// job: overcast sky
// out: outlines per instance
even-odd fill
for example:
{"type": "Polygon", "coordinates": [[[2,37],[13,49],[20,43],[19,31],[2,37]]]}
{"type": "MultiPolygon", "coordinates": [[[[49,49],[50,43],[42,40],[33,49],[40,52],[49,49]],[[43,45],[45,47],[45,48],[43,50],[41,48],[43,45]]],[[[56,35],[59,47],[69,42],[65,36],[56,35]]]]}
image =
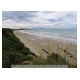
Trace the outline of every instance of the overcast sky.
{"type": "Polygon", "coordinates": [[[66,27],[71,28],[76,28],[77,26],[77,12],[75,11],[3,11],[2,14],[2,27],[7,28],[28,28],[26,27],[31,28],[39,27],[54,28],[68,28],[66,27]]]}

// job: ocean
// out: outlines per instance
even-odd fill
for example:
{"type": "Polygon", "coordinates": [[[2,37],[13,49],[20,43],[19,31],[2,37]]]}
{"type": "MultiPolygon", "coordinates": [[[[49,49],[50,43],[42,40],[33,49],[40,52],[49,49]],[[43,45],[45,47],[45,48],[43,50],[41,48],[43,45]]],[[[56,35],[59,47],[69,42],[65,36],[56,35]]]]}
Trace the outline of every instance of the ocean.
{"type": "Polygon", "coordinates": [[[41,28],[37,29],[33,29],[23,30],[23,32],[25,32],[29,34],[35,35],[39,37],[46,38],[55,39],[53,40],[65,41],[66,42],[67,41],[68,42],[77,44],[77,28],[73,28],[61,29],[63,28],[59,29],[55,29],[51,28],[53,29],[47,29],[43,28],[39,29],[41,28]]]}

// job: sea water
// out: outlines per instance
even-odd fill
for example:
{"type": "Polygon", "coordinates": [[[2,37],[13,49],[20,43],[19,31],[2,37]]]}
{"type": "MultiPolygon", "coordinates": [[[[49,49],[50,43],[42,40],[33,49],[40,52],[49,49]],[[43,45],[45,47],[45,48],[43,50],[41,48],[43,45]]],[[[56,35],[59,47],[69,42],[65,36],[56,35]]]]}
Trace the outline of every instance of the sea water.
{"type": "Polygon", "coordinates": [[[75,42],[73,43],[77,44],[77,28],[68,28],[64,29],[66,28],[62,29],[64,28],[57,29],[51,28],[53,29],[48,29],[42,28],[44,29],[40,28],[42,29],[38,28],[40,29],[32,29],[24,30],[25,33],[26,31],[26,33],[35,35],[39,37],[46,38],[50,38],[56,40],[63,41],[67,41],[71,43],[75,42]]]}

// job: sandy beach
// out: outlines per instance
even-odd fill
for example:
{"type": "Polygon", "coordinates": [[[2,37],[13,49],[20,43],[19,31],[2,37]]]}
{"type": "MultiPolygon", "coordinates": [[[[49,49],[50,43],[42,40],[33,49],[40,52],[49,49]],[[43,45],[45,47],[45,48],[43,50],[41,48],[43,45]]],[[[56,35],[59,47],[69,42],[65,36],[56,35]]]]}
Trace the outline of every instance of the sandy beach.
{"type": "Polygon", "coordinates": [[[54,40],[47,38],[43,38],[33,35],[21,32],[19,30],[15,30],[14,33],[16,36],[17,37],[19,38],[21,42],[26,46],[24,47],[28,47],[30,50],[31,51],[37,55],[42,56],[44,58],[48,57],[46,56],[54,52],[58,54],[63,57],[66,57],[66,60],[73,64],[77,64],[77,55],[76,57],[77,49],[77,45],[70,43],[65,43],[64,41],[60,41],[54,40]],[[58,47],[59,45],[59,49],[58,47]],[[66,51],[68,52],[65,52],[66,51]]]}

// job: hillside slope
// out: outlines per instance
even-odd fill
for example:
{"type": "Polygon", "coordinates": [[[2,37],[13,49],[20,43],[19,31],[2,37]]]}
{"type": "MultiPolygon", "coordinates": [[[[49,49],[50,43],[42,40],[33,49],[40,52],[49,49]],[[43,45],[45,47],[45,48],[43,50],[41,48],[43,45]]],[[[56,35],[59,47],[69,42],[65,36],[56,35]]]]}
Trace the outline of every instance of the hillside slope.
{"type": "Polygon", "coordinates": [[[2,67],[5,68],[11,67],[11,65],[15,64],[13,65],[18,64],[22,64],[22,62],[26,60],[31,60],[27,57],[25,56],[32,54],[30,55],[36,56],[34,53],[30,52],[31,51],[27,48],[23,46],[25,45],[21,42],[20,41],[13,33],[13,30],[9,29],[7,29],[3,28],[2,31],[2,67]]]}

